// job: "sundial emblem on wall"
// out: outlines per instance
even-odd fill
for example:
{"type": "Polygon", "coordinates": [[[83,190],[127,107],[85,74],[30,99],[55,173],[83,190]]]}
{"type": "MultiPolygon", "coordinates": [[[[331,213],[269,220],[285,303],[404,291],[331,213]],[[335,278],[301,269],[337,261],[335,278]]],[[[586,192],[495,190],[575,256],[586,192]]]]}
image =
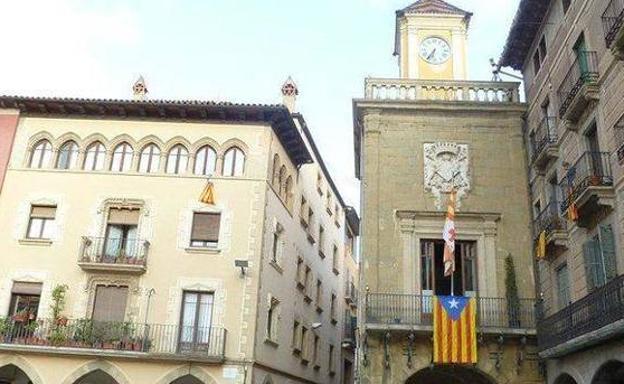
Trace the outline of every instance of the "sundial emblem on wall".
{"type": "Polygon", "coordinates": [[[460,207],[462,199],[470,189],[469,162],[468,145],[451,142],[424,143],[424,189],[432,193],[435,199],[435,204],[438,209],[442,209],[443,199],[441,195],[451,193],[454,189],[456,192],[456,207],[460,207]]]}

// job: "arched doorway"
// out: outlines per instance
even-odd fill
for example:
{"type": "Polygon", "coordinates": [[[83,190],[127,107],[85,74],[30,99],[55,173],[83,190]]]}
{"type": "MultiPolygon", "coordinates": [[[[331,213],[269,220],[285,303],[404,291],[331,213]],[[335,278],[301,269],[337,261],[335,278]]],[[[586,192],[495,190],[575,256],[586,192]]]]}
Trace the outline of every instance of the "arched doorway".
{"type": "Polygon", "coordinates": [[[577,384],[573,377],[568,374],[562,374],[555,380],[554,384],[577,384]]]}
{"type": "Polygon", "coordinates": [[[98,369],[91,372],[83,376],[74,382],[74,384],[119,384],[114,378],[107,373],[103,371],[98,369]]]}
{"type": "Polygon", "coordinates": [[[449,384],[495,384],[495,382],[489,378],[483,373],[476,369],[458,366],[438,366],[430,368],[426,368],[419,371],[407,380],[405,384],[436,384],[440,383],[449,384]]]}
{"type": "Polygon", "coordinates": [[[624,384],[624,362],[616,361],[609,361],[600,368],[595,374],[591,384],[624,384]]]}
{"type": "Polygon", "coordinates": [[[203,382],[192,375],[187,375],[177,379],[170,383],[173,384],[204,384],[203,382]]]}
{"type": "Polygon", "coordinates": [[[32,382],[28,375],[15,365],[10,364],[4,366],[0,368],[0,384],[32,384],[32,382]]]}

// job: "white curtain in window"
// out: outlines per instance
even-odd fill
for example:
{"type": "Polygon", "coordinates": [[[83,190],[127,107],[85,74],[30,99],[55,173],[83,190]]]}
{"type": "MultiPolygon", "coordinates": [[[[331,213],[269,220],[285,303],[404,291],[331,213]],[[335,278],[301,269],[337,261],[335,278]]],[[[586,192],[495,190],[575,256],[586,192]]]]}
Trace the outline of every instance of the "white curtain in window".
{"type": "Polygon", "coordinates": [[[216,158],[217,158],[215,150],[209,146],[204,146],[199,149],[196,155],[195,162],[194,170],[194,174],[199,175],[206,175],[213,174],[215,170],[216,166],[216,158]]]}
{"type": "Polygon", "coordinates": [[[184,297],[182,323],[181,342],[193,342],[194,327],[197,309],[198,294],[194,293],[185,293],[184,297]]]}
{"type": "Polygon", "coordinates": [[[141,153],[140,160],[139,168],[139,172],[146,173],[151,173],[158,172],[160,164],[160,150],[155,144],[151,144],[146,146],[141,153]]]}
{"type": "Polygon", "coordinates": [[[170,174],[178,174],[183,173],[187,170],[188,156],[188,151],[183,145],[177,145],[171,149],[168,156],[167,163],[166,172],[170,174]]]}
{"type": "Polygon", "coordinates": [[[198,329],[198,335],[197,339],[198,343],[209,343],[210,333],[211,319],[212,315],[213,297],[211,294],[202,294],[200,298],[199,308],[198,329]]]}
{"type": "Polygon", "coordinates": [[[46,168],[49,164],[50,160],[52,156],[52,148],[50,142],[47,140],[41,140],[34,146],[29,165],[30,168],[46,168]]]}
{"type": "Polygon", "coordinates": [[[77,162],[78,154],[78,145],[73,141],[68,141],[61,146],[56,166],[57,169],[70,169],[75,168],[77,162]]]}
{"type": "Polygon", "coordinates": [[[232,147],[226,151],[224,158],[223,175],[226,176],[242,176],[244,169],[245,157],[244,153],[240,149],[236,147],[232,147]]]}
{"type": "Polygon", "coordinates": [[[117,257],[120,253],[121,248],[123,240],[123,231],[122,227],[113,225],[109,225],[107,229],[107,236],[105,240],[105,255],[112,258],[117,257]]]}
{"type": "Polygon", "coordinates": [[[124,142],[116,146],[114,150],[111,165],[111,170],[118,172],[125,172],[129,170],[132,164],[133,148],[129,144],[124,142]]]}
{"type": "Polygon", "coordinates": [[[104,146],[99,142],[95,142],[88,147],[86,153],[84,165],[84,170],[102,170],[104,167],[105,157],[106,155],[104,146]]]}

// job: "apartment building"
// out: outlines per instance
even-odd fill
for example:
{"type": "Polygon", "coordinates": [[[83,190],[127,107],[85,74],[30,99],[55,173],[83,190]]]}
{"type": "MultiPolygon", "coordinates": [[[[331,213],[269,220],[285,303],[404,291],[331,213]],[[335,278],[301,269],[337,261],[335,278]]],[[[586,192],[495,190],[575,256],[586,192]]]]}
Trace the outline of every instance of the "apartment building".
{"type": "MultiPolygon", "coordinates": [[[[329,175],[303,117],[282,105],[255,105],[193,101],[146,100],[146,86],[141,80],[134,85],[135,100],[102,100],[0,96],[0,113],[16,116],[15,138],[0,202],[0,315],[0,382],[41,384],[74,383],[124,384],[137,383],[189,384],[210,383],[346,383],[341,362],[345,302],[342,298],[349,237],[358,231],[347,217],[352,214],[329,175]]],[[[284,103],[293,109],[297,90],[290,80],[283,86],[284,103]]]]}
{"type": "Polygon", "coordinates": [[[4,179],[10,156],[10,153],[14,138],[18,119],[18,110],[3,109],[0,113],[0,194],[1,192],[4,179]]]}
{"type": "Polygon", "coordinates": [[[527,144],[533,217],[533,236],[537,250],[537,289],[541,298],[541,309],[538,324],[539,356],[545,363],[548,383],[566,384],[579,383],[620,383],[624,374],[624,348],[620,340],[624,332],[624,256],[622,252],[623,226],[624,94],[624,0],[522,0],[520,4],[499,64],[523,71],[528,107],[525,138],[527,144]]]}

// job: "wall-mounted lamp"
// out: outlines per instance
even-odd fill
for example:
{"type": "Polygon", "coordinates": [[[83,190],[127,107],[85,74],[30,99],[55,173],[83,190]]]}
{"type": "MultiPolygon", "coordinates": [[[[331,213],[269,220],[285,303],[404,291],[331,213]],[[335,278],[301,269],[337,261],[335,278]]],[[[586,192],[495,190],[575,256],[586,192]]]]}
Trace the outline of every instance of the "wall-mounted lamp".
{"type": "Polygon", "coordinates": [[[235,260],[235,267],[241,268],[241,276],[245,276],[246,274],[246,270],[249,266],[249,264],[248,260],[235,260]]]}
{"type": "Polygon", "coordinates": [[[314,323],[313,322],[311,326],[312,330],[315,330],[321,327],[322,325],[322,323],[318,322],[314,323]]]}

